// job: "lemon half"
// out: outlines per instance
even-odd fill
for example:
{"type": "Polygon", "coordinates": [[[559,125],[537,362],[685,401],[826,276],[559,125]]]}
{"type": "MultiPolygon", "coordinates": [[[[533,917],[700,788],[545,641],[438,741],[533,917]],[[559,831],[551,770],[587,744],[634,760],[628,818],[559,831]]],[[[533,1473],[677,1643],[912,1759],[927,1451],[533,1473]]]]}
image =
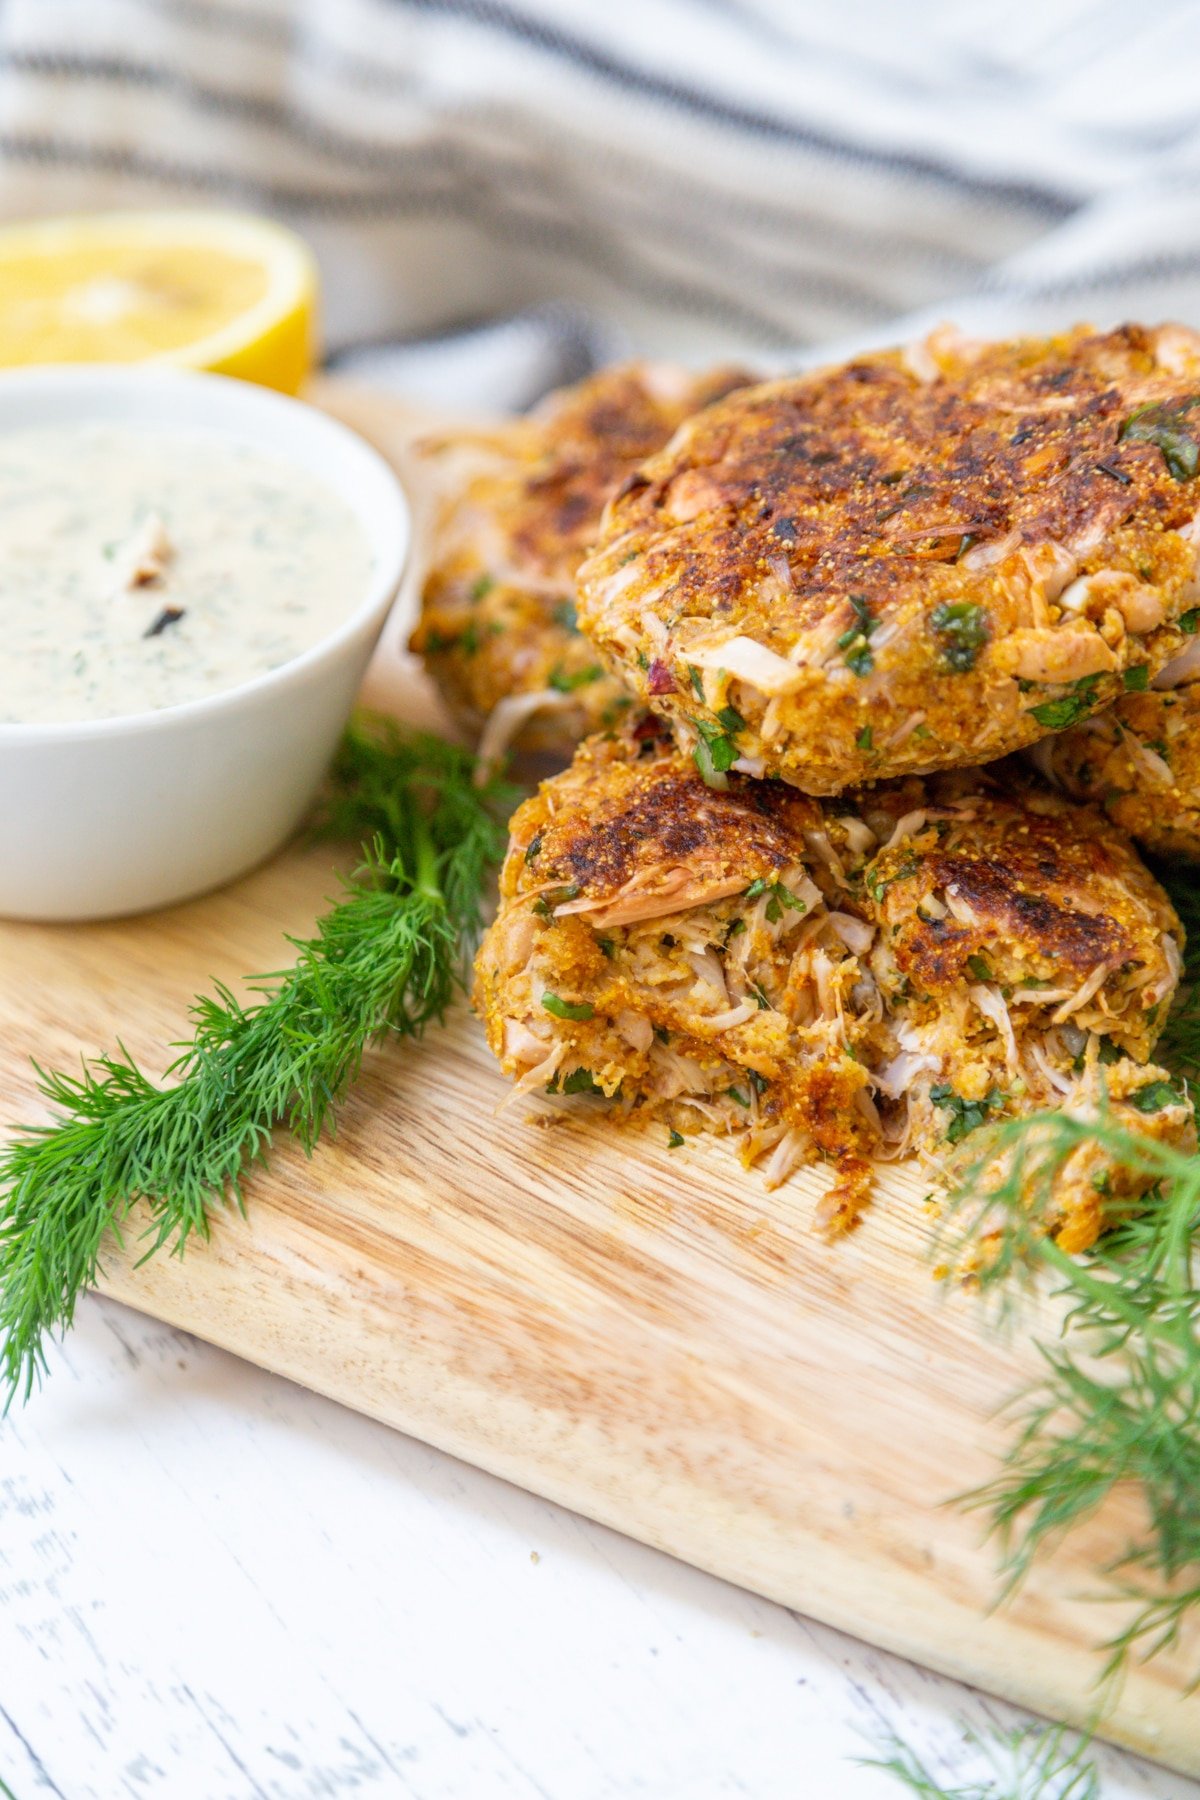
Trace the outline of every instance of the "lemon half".
{"type": "Polygon", "coordinates": [[[64,217],[0,228],[0,366],[72,362],[155,362],[225,373],[293,394],[312,368],[315,347],[317,279],[315,261],[303,241],[281,226],[245,215],[193,210],[64,217]]]}

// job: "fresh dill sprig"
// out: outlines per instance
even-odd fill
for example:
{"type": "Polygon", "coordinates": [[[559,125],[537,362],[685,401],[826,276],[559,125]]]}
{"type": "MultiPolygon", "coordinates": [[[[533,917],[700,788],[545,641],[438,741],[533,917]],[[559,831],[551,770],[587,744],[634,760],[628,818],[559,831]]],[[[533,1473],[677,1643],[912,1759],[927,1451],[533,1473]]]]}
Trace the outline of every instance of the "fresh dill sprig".
{"type": "MultiPolygon", "coordinates": [[[[1132,1485],[1143,1500],[1144,1534],[1128,1543],[1107,1570],[1103,1597],[1132,1604],[1130,1619],[1105,1645],[1104,1676],[1115,1675],[1132,1651],[1148,1657],[1177,1640],[1185,1620],[1200,1607],[1200,1293],[1196,1281],[1195,1233],[1200,1225],[1200,1158],[1126,1130],[1108,1118],[1085,1122],[1059,1114],[1044,1114],[1000,1128],[990,1148],[1003,1172],[985,1201],[989,1254],[977,1272],[985,1291],[1012,1276],[1017,1266],[1046,1273],[1065,1314],[1061,1339],[1036,1345],[1044,1367],[1041,1381],[1013,1409],[1015,1431],[1001,1470],[965,1502],[985,1509],[1002,1548],[1006,1585],[1018,1584],[1038,1552],[1095,1512],[1117,1486],[1132,1485]],[[1099,1142],[1117,1165],[1154,1179],[1150,1194],[1084,1257],[1068,1256],[1036,1223],[1050,1212],[1050,1197],[1059,1169],[1081,1144],[1099,1142]]],[[[989,1172],[978,1165],[963,1181],[977,1195],[989,1172]]]]}
{"type": "MultiPolygon", "coordinates": [[[[1103,1572],[1099,1598],[1124,1604],[1126,1621],[1103,1645],[1102,1680],[1116,1677],[1131,1655],[1144,1659],[1180,1641],[1187,1620],[1200,1618],[1200,1285],[1196,1238],[1200,1227],[1200,1157],[1125,1128],[1108,1112],[1091,1121],[1045,1111],[994,1128],[977,1161],[960,1175],[948,1209],[949,1221],[968,1220],[950,1256],[961,1264],[974,1251],[978,1282],[1006,1305],[1014,1278],[1040,1276],[1064,1311],[1061,1336],[1037,1345],[1044,1369],[1039,1384],[1010,1408],[1014,1433],[996,1477],[961,1501],[985,1510],[1000,1545],[1006,1591],[1019,1583],[1036,1555],[1095,1512],[1118,1486],[1135,1489],[1142,1502],[1144,1529],[1103,1572]],[[1114,1170],[1134,1175],[1147,1190],[1084,1257],[1070,1257],[1044,1228],[1064,1163],[1084,1145],[1101,1145],[1114,1170]]],[[[1189,880],[1170,881],[1177,906],[1192,932],[1179,997],[1157,1052],[1175,1075],[1193,1079],[1200,1070],[1200,904],[1189,880]]]]}
{"type": "Polygon", "coordinates": [[[45,1365],[45,1337],[71,1324],[78,1296],[95,1280],[108,1234],[117,1239],[135,1201],[149,1208],[146,1257],[167,1246],[179,1253],[192,1234],[208,1235],[210,1208],[223,1202],[242,1208],[245,1175],[268,1156],[273,1129],[282,1125],[310,1153],[352,1081],[369,1044],[385,1035],[414,1036],[443,1013],[463,979],[479,926],[488,877],[502,852],[513,792],[497,780],[478,788],[471,754],[428,735],[406,735],[378,722],[351,730],[339,754],[323,810],[322,829],[364,843],[362,866],[308,940],[292,940],[294,967],[250,980],[248,1003],[223,986],[193,1003],[191,1032],[160,1084],[149,1079],[121,1047],[70,1076],[38,1069],[40,1089],[55,1112],[51,1124],[27,1127],[0,1152],[0,1376],[9,1396],[29,1394],[45,1365]]]}
{"type": "MultiPolygon", "coordinates": [[[[95,1278],[109,1233],[116,1239],[137,1200],[149,1208],[146,1256],[207,1233],[214,1205],[242,1206],[244,1177],[269,1153],[272,1131],[282,1125],[311,1153],[374,1040],[389,1034],[414,1036],[443,1012],[461,983],[515,794],[496,781],[477,789],[470,754],[435,739],[376,726],[349,733],[335,766],[319,824],[331,836],[364,842],[363,866],[309,940],[293,940],[294,967],[249,982],[249,1004],[222,986],[192,1007],[193,1031],[160,1084],[149,1080],[121,1048],[72,1076],[39,1071],[41,1090],[57,1114],[51,1124],[27,1128],[0,1153],[0,1379],[11,1397],[29,1393],[43,1368],[46,1336],[71,1324],[78,1296],[95,1278]]],[[[987,1154],[961,1177],[949,1214],[970,1203],[982,1286],[994,1292],[1023,1271],[1048,1274],[1066,1312],[1062,1339],[1039,1347],[1045,1369],[1040,1389],[1018,1403],[1015,1435],[1001,1471],[966,1501],[988,1510],[1010,1584],[1019,1580],[1039,1550],[1091,1514],[1119,1484],[1132,1484],[1143,1499],[1148,1530],[1108,1569],[1109,1597],[1132,1602],[1128,1623],[1108,1641],[1106,1671],[1174,1643],[1188,1617],[1200,1614],[1200,1298],[1193,1241],[1200,1224],[1200,1159],[1116,1124],[1047,1113],[993,1127],[987,1154]],[[1058,1172],[1079,1146],[1099,1142],[1115,1166],[1145,1176],[1151,1191],[1085,1258],[1068,1257],[1044,1229],[1058,1172]]],[[[1184,982],[1159,1052],[1177,1075],[1200,1076],[1200,897],[1179,883],[1173,897],[1193,931],[1184,982]]],[[[1094,1786],[1051,1787],[1012,1790],[1086,1800],[1094,1786]]]]}
{"type": "Polygon", "coordinates": [[[860,1766],[875,1768],[890,1774],[920,1800],[1101,1800],[1100,1776],[1094,1763],[1084,1758],[1090,1740],[1057,1727],[1025,1727],[984,1740],[973,1732],[966,1733],[969,1745],[989,1765],[984,1776],[950,1787],[931,1774],[922,1759],[902,1740],[894,1736],[879,1757],[860,1759],[860,1766]]]}

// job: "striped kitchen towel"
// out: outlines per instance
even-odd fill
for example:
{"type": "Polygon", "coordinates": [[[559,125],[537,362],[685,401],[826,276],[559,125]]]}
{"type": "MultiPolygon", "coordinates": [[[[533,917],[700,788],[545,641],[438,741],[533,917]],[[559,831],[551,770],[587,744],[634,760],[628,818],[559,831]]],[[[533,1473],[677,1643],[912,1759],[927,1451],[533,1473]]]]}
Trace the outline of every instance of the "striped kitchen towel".
{"type": "Polygon", "coordinates": [[[441,400],[514,404],[629,347],[697,359],[736,354],[778,367],[828,345],[873,342],[948,316],[976,330],[1131,316],[1200,318],[1200,6],[1185,0],[1048,0],[1027,9],[996,0],[528,0],[8,0],[0,9],[0,215],[183,202],[256,207],[288,220],[314,242],[324,270],[330,359],[441,400]]]}

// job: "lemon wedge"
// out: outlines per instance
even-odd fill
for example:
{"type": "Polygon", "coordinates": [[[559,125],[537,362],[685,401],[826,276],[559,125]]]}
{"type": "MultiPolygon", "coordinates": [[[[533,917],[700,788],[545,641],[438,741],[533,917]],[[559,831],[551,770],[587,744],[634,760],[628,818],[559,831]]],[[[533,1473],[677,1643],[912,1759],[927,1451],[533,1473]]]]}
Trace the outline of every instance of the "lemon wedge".
{"type": "Polygon", "coordinates": [[[302,240],[278,225],[249,216],[199,210],[63,217],[0,228],[0,366],[72,362],[155,362],[225,373],[291,393],[297,391],[314,363],[317,279],[314,259],[302,240]]]}

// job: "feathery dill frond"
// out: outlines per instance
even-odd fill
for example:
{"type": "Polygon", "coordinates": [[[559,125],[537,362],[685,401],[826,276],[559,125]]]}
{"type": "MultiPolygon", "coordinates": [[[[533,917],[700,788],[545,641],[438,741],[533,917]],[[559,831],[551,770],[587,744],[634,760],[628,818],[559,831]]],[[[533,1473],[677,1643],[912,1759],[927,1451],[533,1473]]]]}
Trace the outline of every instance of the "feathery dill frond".
{"type": "MultiPolygon", "coordinates": [[[[1054,1293],[1066,1308],[1062,1339],[1038,1345],[1044,1371],[1038,1387],[1013,1408],[1015,1431],[1002,1468],[968,1503],[985,1508],[1002,1547],[1006,1583],[1017,1584],[1038,1552],[1092,1514],[1119,1485],[1133,1485],[1143,1502],[1144,1526],[1110,1565],[1103,1597],[1129,1605],[1129,1622],[1108,1640],[1102,1676],[1114,1676],[1131,1652],[1147,1657],[1173,1643],[1200,1600],[1200,1296],[1196,1284],[1195,1232],[1200,1224],[1200,1159],[1102,1122],[1086,1127],[1115,1158],[1159,1176],[1141,1208],[1115,1227],[1086,1257],[1072,1258],[1029,1226],[1038,1206],[1037,1189],[1019,1198],[1015,1186],[996,1197],[1009,1208],[1023,1256],[1049,1276],[1054,1293]]],[[[1049,1180],[1058,1154],[1069,1154],[1076,1141],[1076,1122],[1050,1115],[1038,1127],[1052,1144],[1039,1171],[1049,1180]]],[[[992,1276],[986,1267],[980,1273],[986,1288],[992,1276]]]]}
{"type": "Polygon", "coordinates": [[[365,840],[362,866],[309,939],[292,939],[293,967],[249,981],[247,1000],[223,985],[194,1002],[191,1033],[161,1084],[149,1080],[123,1049],[96,1059],[74,1075],[38,1070],[40,1088],[55,1116],[50,1124],[26,1128],[0,1152],[0,1376],[9,1394],[29,1394],[43,1367],[46,1334],[70,1326],[80,1293],[94,1281],[107,1235],[117,1237],[135,1201],[150,1208],[146,1256],[168,1246],[179,1253],[193,1234],[207,1235],[211,1207],[222,1202],[242,1207],[246,1174],[268,1156],[273,1130],[282,1125],[310,1154],[356,1075],[366,1048],[383,1035],[415,1036],[442,1014],[460,985],[478,932],[488,876],[502,853],[513,792],[497,780],[477,789],[468,751],[378,723],[351,730],[342,746],[322,812],[326,831],[365,840]]]}
{"type": "Polygon", "coordinates": [[[973,1732],[966,1732],[968,1747],[987,1768],[980,1776],[949,1787],[931,1773],[923,1760],[902,1740],[894,1736],[878,1757],[859,1759],[861,1765],[889,1773],[918,1800],[1100,1800],[1101,1791],[1098,1770],[1086,1757],[1089,1741],[1058,1726],[1026,1727],[985,1740],[973,1732]]]}
{"type": "MultiPolygon", "coordinates": [[[[1037,1345],[1044,1370],[1039,1383],[1009,1409],[1014,1431],[1002,1466],[992,1480],[961,1501],[985,1511],[1001,1547],[1006,1590],[1020,1582],[1036,1555],[1095,1512],[1116,1488],[1130,1486],[1141,1498],[1145,1527],[1102,1572],[1098,1598],[1124,1604],[1126,1623],[1105,1642],[1101,1680],[1115,1678],[1131,1655],[1144,1659],[1179,1641],[1188,1620],[1200,1617],[1200,1286],[1196,1243],[1200,1222],[1200,1157],[1125,1128],[1104,1110],[1093,1120],[1048,1111],[996,1127],[957,1182],[946,1213],[955,1242],[939,1251],[961,1265],[972,1260],[982,1289],[1006,1308],[1019,1281],[1038,1278],[1064,1309],[1061,1337],[1037,1345]],[[1099,1144],[1114,1169],[1135,1174],[1147,1188],[1086,1256],[1072,1257],[1058,1247],[1044,1225],[1053,1215],[1052,1194],[1063,1167],[1080,1146],[1099,1144]]],[[[1190,881],[1176,882],[1175,899],[1193,932],[1181,992],[1158,1053],[1175,1075],[1193,1080],[1200,1065],[1200,904],[1190,881]]]]}
{"type": "MultiPolygon", "coordinates": [[[[476,789],[471,755],[438,739],[379,725],[347,735],[320,813],[320,830],[364,844],[362,867],[309,939],[293,940],[294,966],[248,983],[248,999],[222,987],[194,1002],[191,1033],[161,1084],[148,1079],[121,1047],[71,1075],[38,1070],[54,1122],[26,1129],[0,1153],[0,1382],[27,1396],[42,1370],[46,1335],[70,1325],[79,1294],[94,1280],[108,1234],[118,1238],[135,1200],[149,1206],[146,1256],[206,1233],[214,1206],[243,1204],[246,1175],[267,1157],[275,1128],[287,1128],[309,1153],[327,1130],[369,1044],[387,1034],[415,1036],[441,1015],[463,980],[515,794],[498,781],[476,789]]],[[[1038,1551],[1093,1513],[1120,1483],[1137,1488],[1148,1526],[1108,1571],[1108,1597],[1128,1603],[1128,1623],[1108,1642],[1107,1673],[1176,1641],[1189,1617],[1200,1616],[1200,1300],[1194,1246],[1200,1215],[1200,1159],[1126,1128],[1103,1112],[1094,1120],[1047,1112],[993,1127],[979,1159],[960,1175],[948,1211],[960,1258],[974,1248],[982,1289],[1001,1297],[1030,1275],[1050,1282],[1066,1314],[1062,1337],[1039,1347],[1045,1372],[1037,1390],[1014,1408],[1014,1434],[1002,1469],[965,1503],[985,1508],[1003,1548],[1005,1579],[1018,1582],[1038,1551]],[[1099,1143],[1115,1167],[1136,1173],[1150,1189],[1086,1257],[1068,1257],[1044,1229],[1058,1172],[1080,1146],[1099,1143]]],[[[1190,880],[1167,879],[1191,936],[1182,989],[1159,1050],[1170,1069],[1190,1082],[1200,1077],[1200,899],[1190,880]]],[[[1048,1786],[1049,1776],[1012,1794],[1090,1800],[1096,1786],[1048,1786]]],[[[914,1793],[946,1794],[911,1762],[908,1782],[914,1793]]]]}

